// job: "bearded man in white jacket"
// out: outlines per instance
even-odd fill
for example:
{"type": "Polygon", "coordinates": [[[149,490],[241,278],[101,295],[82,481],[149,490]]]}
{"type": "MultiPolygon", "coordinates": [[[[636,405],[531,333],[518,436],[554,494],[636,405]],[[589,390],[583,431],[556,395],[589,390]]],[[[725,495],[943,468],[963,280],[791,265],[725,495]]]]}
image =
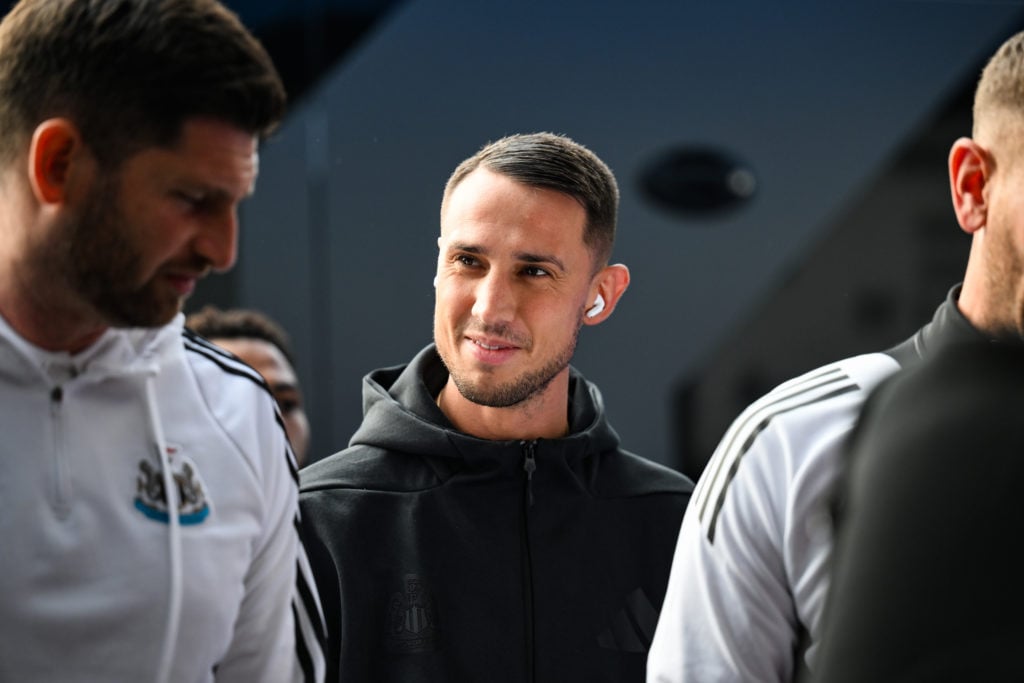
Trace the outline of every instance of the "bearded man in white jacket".
{"type": "Polygon", "coordinates": [[[273,400],[257,372],[182,329],[181,304],[203,275],[231,267],[236,255],[238,203],[252,191],[257,173],[257,144],[282,117],[286,97],[269,56],[235,16],[214,0],[21,0],[0,24],[0,421],[0,529],[5,543],[0,555],[0,681],[172,681],[179,682],[320,680],[322,616],[297,533],[297,469],[273,400]]]}

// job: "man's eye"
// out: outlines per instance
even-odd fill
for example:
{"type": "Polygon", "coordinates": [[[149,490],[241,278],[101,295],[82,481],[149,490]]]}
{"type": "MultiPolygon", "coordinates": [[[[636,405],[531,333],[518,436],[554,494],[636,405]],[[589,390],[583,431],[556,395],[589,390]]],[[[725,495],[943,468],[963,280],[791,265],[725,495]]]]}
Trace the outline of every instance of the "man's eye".
{"type": "Polygon", "coordinates": [[[470,266],[474,266],[478,265],[479,261],[474,257],[470,255],[462,254],[455,257],[455,261],[461,265],[470,266]]]}
{"type": "Polygon", "coordinates": [[[277,401],[279,409],[283,415],[286,415],[301,408],[301,404],[298,400],[292,399],[283,399],[279,398],[277,401]]]}
{"type": "Polygon", "coordinates": [[[202,206],[206,200],[204,194],[184,191],[179,191],[175,193],[177,199],[186,205],[192,208],[197,208],[202,206]]]}
{"type": "Polygon", "coordinates": [[[523,268],[523,274],[533,277],[541,277],[546,276],[550,274],[547,270],[538,266],[527,266],[523,268]]]}

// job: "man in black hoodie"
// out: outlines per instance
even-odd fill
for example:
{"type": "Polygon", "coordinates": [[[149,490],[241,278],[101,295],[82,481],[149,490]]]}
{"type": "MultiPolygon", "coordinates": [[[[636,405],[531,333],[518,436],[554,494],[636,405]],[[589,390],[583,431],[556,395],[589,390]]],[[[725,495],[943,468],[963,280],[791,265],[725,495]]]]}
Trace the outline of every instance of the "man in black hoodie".
{"type": "Polygon", "coordinates": [[[535,681],[643,681],[646,655],[666,586],[678,528],[693,486],[686,477],[623,450],[606,417],[599,390],[570,366],[580,329],[608,319],[630,281],[626,266],[608,263],[614,239],[619,191],[609,168],[588,149],[560,135],[514,135],[487,145],[453,171],[442,198],[433,341],[406,366],[373,371],[364,381],[364,420],[346,449],[303,470],[301,500],[304,533],[328,622],[328,680],[388,682],[535,681]]]}

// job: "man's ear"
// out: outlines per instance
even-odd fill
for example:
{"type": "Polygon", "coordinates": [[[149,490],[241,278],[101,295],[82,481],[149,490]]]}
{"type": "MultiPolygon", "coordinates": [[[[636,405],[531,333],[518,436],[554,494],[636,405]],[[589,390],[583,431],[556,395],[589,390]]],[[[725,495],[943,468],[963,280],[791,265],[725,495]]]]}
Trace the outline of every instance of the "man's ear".
{"type": "Polygon", "coordinates": [[[628,268],[622,264],[614,264],[605,267],[593,277],[592,285],[587,304],[587,310],[593,307],[598,294],[602,297],[605,303],[603,308],[600,312],[593,316],[584,315],[583,322],[588,325],[595,325],[602,322],[610,316],[621,297],[629,285],[630,277],[628,268]]]}
{"type": "Polygon", "coordinates": [[[30,145],[28,159],[28,167],[29,179],[36,198],[43,204],[55,204],[62,203],[67,199],[68,186],[73,164],[81,157],[84,146],[78,128],[67,119],[55,118],[44,121],[38,125],[33,134],[30,145]]]}
{"type": "Polygon", "coordinates": [[[948,164],[951,193],[954,210],[961,228],[969,235],[986,226],[987,213],[986,185],[994,170],[994,161],[989,153],[980,145],[972,139],[964,137],[955,141],[950,151],[948,164]]]}

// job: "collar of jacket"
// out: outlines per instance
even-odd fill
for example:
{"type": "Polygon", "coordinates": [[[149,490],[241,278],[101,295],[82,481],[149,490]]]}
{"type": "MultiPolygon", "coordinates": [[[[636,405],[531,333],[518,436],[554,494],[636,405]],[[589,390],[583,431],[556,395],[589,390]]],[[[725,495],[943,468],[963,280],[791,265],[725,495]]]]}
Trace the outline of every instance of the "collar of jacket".
{"type": "MultiPolygon", "coordinates": [[[[362,444],[415,455],[452,457],[464,460],[467,464],[489,468],[520,467],[525,445],[519,440],[491,441],[458,432],[435,404],[436,397],[449,375],[432,343],[419,352],[409,364],[376,370],[365,377],[363,384],[363,422],[350,441],[350,445],[362,444]]],[[[583,459],[589,455],[617,449],[620,439],[606,419],[601,392],[575,369],[570,367],[569,434],[559,439],[540,439],[535,442],[537,458],[583,459]]]]}
{"type": "Polygon", "coordinates": [[[39,348],[24,339],[0,316],[0,377],[19,385],[43,384],[47,386],[59,385],[70,381],[85,382],[98,382],[113,377],[155,374],[166,356],[178,347],[185,315],[179,313],[169,324],[156,328],[110,328],[90,347],[76,354],[48,351],[39,348]]]}
{"type": "Polygon", "coordinates": [[[922,328],[913,338],[915,350],[919,357],[929,356],[946,347],[983,340],[985,336],[970,323],[959,309],[957,304],[962,284],[958,284],[950,289],[945,300],[937,309],[932,320],[922,328]]]}

